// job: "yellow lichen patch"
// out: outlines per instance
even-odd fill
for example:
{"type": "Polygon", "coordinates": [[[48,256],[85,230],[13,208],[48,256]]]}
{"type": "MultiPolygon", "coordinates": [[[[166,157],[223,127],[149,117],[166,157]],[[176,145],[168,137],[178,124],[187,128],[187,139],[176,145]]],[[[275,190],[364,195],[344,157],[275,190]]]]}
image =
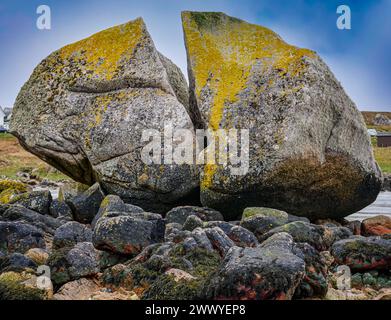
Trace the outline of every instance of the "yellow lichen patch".
{"type": "Polygon", "coordinates": [[[0,180],[0,192],[1,192],[8,189],[12,189],[19,192],[27,192],[28,190],[28,189],[27,185],[21,182],[7,179],[3,179],[5,180],[0,180]]]}
{"type": "MultiPolygon", "coordinates": [[[[313,57],[315,52],[305,49],[300,49],[286,43],[275,33],[264,27],[247,23],[219,13],[205,13],[183,12],[183,24],[188,54],[195,81],[195,94],[199,98],[203,89],[207,86],[212,91],[213,99],[212,105],[209,111],[209,127],[215,131],[219,129],[224,113],[226,103],[233,103],[238,100],[238,94],[246,88],[251,71],[255,63],[260,60],[269,60],[271,65],[283,76],[287,74],[294,75],[300,73],[304,66],[303,57],[313,57]]],[[[207,187],[212,179],[216,166],[205,166],[203,186],[207,187]]]]}
{"type": "Polygon", "coordinates": [[[204,168],[204,175],[202,180],[201,181],[201,187],[203,188],[207,188],[212,185],[212,179],[216,170],[217,165],[215,164],[206,164],[204,168]]]}
{"type": "Polygon", "coordinates": [[[131,57],[143,34],[144,26],[143,20],[140,18],[131,22],[108,29],[95,34],[88,38],[69,45],[61,49],[59,52],[61,59],[74,59],[80,62],[85,61],[84,68],[88,71],[92,71],[94,75],[98,75],[106,80],[110,80],[115,76],[118,69],[119,63],[123,58],[131,57]]]}
{"type": "Polygon", "coordinates": [[[1,192],[0,193],[0,204],[6,204],[10,202],[14,196],[18,194],[18,191],[13,189],[7,189],[1,192]]]}

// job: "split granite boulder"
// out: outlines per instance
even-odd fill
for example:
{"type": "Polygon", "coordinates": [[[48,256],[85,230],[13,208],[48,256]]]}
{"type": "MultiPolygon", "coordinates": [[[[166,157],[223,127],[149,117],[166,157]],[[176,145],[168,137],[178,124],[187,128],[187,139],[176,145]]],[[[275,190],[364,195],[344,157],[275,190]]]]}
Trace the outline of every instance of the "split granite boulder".
{"type": "MultiPolygon", "coordinates": [[[[191,197],[198,184],[198,172],[195,167],[190,165],[158,164],[147,164],[141,159],[142,139],[143,129],[156,130],[161,134],[165,126],[170,126],[174,129],[188,129],[194,131],[193,125],[188,113],[188,89],[184,76],[174,64],[157,51],[142,19],[140,18],[128,23],[105,30],[54,52],[40,63],[20,92],[15,103],[10,131],[17,137],[23,147],[79,182],[90,185],[98,181],[107,193],[119,195],[125,200],[141,206],[146,210],[165,212],[186,197],[191,197]]],[[[174,148],[180,142],[173,141],[174,148]]]]}
{"type": "Polygon", "coordinates": [[[208,128],[214,132],[220,129],[249,129],[249,171],[242,175],[232,175],[229,166],[206,164],[201,175],[201,201],[203,205],[219,210],[224,214],[226,219],[234,219],[241,214],[244,208],[252,206],[264,206],[277,208],[299,216],[305,216],[311,219],[330,217],[339,218],[358,211],[375,200],[381,186],[381,173],[374,159],[368,134],[361,114],[327,66],[314,51],[294,47],[284,42],[277,34],[266,28],[248,23],[221,13],[184,12],[182,16],[188,59],[190,87],[190,106],[198,127],[208,128]]]}
{"type": "MultiPolygon", "coordinates": [[[[254,206],[272,207],[314,220],[318,218],[339,218],[357,211],[374,201],[381,187],[381,173],[375,161],[362,116],[327,66],[314,52],[289,45],[269,29],[218,13],[184,12],[182,16],[189,65],[190,97],[185,79],[178,67],[158,52],[141,18],[106,30],[54,52],[39,64],[19,94],[13,112],[11,131],[26,149],[78,181],[90,185],[99,182],[106,194],[116,194],[126,201],[140,206],[145,210],[163,213],[177,205],[198,203],[197,186],[201,185],[201,203],[222,212],[228,221],[238,218],[245,207],[254,206]],[[214,132],[219,129],[250,129],[249,171],[242,175],[232,175],[228,166],[209,164],[203,167],[200,183],[197,169],[194,165],[160,164],[146,164],[141,158],[143,128],[162,132],[166,126],[179,129],[209,128],[214,132]]],[[[93,218],[91,213],[77,220],[89,223],[93,218]]],[[[173,141],[174,148],[181,142],[173,141]]]]}

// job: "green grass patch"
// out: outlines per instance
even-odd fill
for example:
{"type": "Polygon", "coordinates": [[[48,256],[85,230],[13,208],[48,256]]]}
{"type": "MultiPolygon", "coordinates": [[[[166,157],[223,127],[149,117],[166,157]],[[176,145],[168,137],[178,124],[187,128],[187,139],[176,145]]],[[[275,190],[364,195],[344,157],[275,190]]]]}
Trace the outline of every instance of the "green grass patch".
{"type": "Polygon", "coordinates": [[[9,133],[0,133],[0,140],[11,140],[15,139],[15,137],[9,133]]]}
{"type": "Polygon", "coordinates": [[[383,172],[387,173],[391,173],[391,147],[383,148],[374,147],[374,151],[375,157],[376,160],[383,172]]]}

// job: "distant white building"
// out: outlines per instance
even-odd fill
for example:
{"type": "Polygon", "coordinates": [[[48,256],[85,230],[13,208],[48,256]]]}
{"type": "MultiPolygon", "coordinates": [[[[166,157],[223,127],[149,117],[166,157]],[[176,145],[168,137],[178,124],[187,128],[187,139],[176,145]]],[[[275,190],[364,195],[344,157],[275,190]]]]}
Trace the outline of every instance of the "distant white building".
{"type": "Polygon", "coordinates": [[[4,127],[5,120],[6,116],[4,111],[2,107],[0,105],[0,127],[4,127]]]}
{"type": "Polygon", "coordinates": [[[0,128],[5,128],[7,131],[9,128],[9,123],[12,113],[12,108],[2,108],[0,105],[0,128]]]}

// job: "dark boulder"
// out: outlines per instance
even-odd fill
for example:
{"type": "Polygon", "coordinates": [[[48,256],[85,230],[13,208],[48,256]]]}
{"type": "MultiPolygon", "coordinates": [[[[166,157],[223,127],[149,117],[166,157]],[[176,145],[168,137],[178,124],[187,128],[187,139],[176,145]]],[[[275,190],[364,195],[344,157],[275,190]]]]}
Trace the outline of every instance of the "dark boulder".
{"type": "Polygon", "coordinates": [[[278,210],[267,208],[260,208],[256,207],[254,208],[246,208],[243,213],[242,218],[240,225],[245,228],[249,230],[257,235],[257,237],[261,237],[265,233],[269,231],[274,228],[281,226],[288,223],[288,215],[286,212],[278,210]]]}
{"type": "Polygon", "coordinates": [[[303,298],[318,297],[322,298],[327,294],[328,288],[328,264],[323,255],[313,247],[306,243],[299,243],[294,245],[294,254],[304,260],[306,266],[305,269],[305,275],[303,279],[300,283],[295,292],[295,298],[303,298]]]}
{"type": "Polygon", "coordinates": [[[65,221],[69,221],[73,220],[72,210],[66,202],[62,202],[56,199],[51,202],[49,210],[49,213],[53,218],[57,218],[65,221]]]}
{"type": "Polygon", "coordinates": [[[142,213],[132,214],[121,212],[108,212],[97,221],[93,234],[93,242],[95,247],[100,250],[109,251],[120,254],[132,255],[140,253],[142,249],[151,244],[158,242],[162,242],[164,238],[164,221],[160,215],[151,213],[142,213]]]}
{"type": "Polygon", "coordinates": [[[208,228],[204,229],[206,234],[212,245],[215,250],[223,257],[226,255],[230,248],[234,247],[235,243],[225,234],[223,230],[218,227],[213,227],[215,228],[208,228]]]}
{"type": "Polygon", "coordinates": [[[55,286],[59,286],[65,283],[84,277],[96,275],[100,271],[99,266],[99,253],[90,242],[81,242],[72,247],[66,247],[54,250],[50,255],[48,261],[48,265],[51,270],[51,280],[55,286]]]}
{"type": "Polygon", "coordinates": [[[16,252],[24,254],[27,251],[32,248],[45,248],[44,234],[39,230],[35,227],[25,223],[19,222],[0,222],[0,251],[7,253],[12,253],[16,252]]]}
{"type": "Polygon", "coordinates": [[[284,300],[292,298],[296,289],[299,285],[305,275],[305,262],[294,254],[294,243],[292,237],[284,232],[273,236],[256,248],[247,248],[233,247],[227,254],[224,261],[207,283],[206,289],[206,298],[211,299],[220,299],[239,300],[243,299],[252,300],[284,300]]]}
{"type": "Polygon", "coordinates": [[[22,221],[34,226],[40,230],[51,235],[53,235],[56,229],[61,226],[64,222],[58,219],[56,219],[48,215],[43,215],[19,205],[13,205],[2,215],[2,219],[6,221],[22,221]]]}
{"type": "Polygon", "coordinates": [[[224,233],[229,234],[231,230],[235,225],[229,222],[223,221],[211,221],[204,223],[204,228],[212,228],[217,227],[224,231],[224,233]]]}
{"type": "Polygon", "coordinates": [[[186,206],[181,207],[176,207],[169,211],[166,215],[166,219],[167,223],[171,223],[175,222],[183,225],[188,217],[191,215],[195,215],[199,217],[202,221],[223,221],[224,219],[221,213],[213,209],[204,207],[186,206]]]}
{"type": "Polygon", "coordinates": [[[79,195],[73,198],[68,202],[73,212],[73,216],[76,221],[83,223],[91,223],[98,212],[101,204],[104,198],[104,194],[99,184],[100,183],[96,183],[86,191],[79,195]]]}
{"type": "Polygon", "coordinates": [[[240,226],[235,226],[234,225],[227,235],[235,244],[236,246],[243,247],[256,247],[259,243],[256,237],[253,233],[246,229],[240,226]]]}
{"type": "Polygon", "coordinates": [[[44,215],[49,215],[50,211],[49,209],[52,201],[52,197],[50,191],[32,191],[34,192],[25,193],[18,195],[14,196],[8,204],[15,204],[20,205],[33,211],[40,213],[44,215]]]}
{"type": "Polygon", "coordinates": [[[324,226],[316,225],[299,221],[296,221],[273,229],[258,238],[261,242],[267,239],[271,236],[278,233],[283,232],[290,234],[293,238],[295,242],[300,242],[309,244],[315,248],[320,251],[327,251],[334,242],[339,240],[348,238],[352,236],[352,232],[348,229],[344,227],[337,227],[329,228],[324,226]]]}
{"type": "Polygon", "coordinates": [[[197,243],[199,247],[203,249],[212,252],[210,251],[214,251],[212,244],[209,239],[204,229],[200,228],[197,228],[192,231],[191,235],[193,238],[197,243]]]}
{"type": "Polygon", "coordinates": [[[95,216],[91,224],[92,228],[94,228],[98,219],[108,212],[116,212],[137,213],[141,213],[145,211],[140,207],[129,204],[124,203],[124,202],[119,196],[113,195],[107,195],[101,203],[98,212],[95,216]]]}
{"type": "Polygon", "coordinates": [[[92,242],[92,234],[93,234],[92,230],[88,227],[75,221],[71,221],[59,227],[54,234],[53,245],[56,248],[66,247],[73,246],[80,242],[92,242]]]}

